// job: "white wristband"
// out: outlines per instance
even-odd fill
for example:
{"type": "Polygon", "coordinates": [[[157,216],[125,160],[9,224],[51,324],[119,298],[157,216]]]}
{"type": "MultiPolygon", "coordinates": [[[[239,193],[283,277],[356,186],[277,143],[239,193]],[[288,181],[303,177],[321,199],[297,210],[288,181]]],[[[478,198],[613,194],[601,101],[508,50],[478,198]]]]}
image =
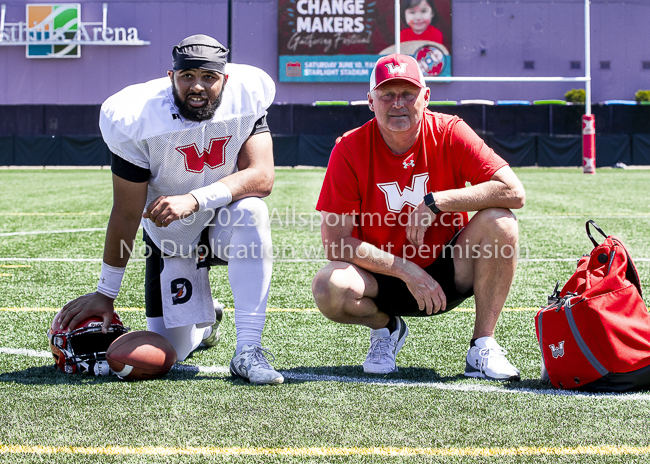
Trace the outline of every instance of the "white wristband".
{"type": "Polygon", "coordinates": [[[102,262],[102,265],[100,277],[97,287],[97,292],[109,297],[109,298],[116,299],[119,293],[123,276],[125,272],[126,267],[115,267],[102,262]]]}
{"type": "Polygon", "coordinates": [[[232,194],[229,188],[224,183],[218,182],[213,183],[213,184],[197,189],[190,191],[190,192],[197,200],[199,207],[199,212],[209,209],[215,209],[228,204],[232,201],[232,194]]]}

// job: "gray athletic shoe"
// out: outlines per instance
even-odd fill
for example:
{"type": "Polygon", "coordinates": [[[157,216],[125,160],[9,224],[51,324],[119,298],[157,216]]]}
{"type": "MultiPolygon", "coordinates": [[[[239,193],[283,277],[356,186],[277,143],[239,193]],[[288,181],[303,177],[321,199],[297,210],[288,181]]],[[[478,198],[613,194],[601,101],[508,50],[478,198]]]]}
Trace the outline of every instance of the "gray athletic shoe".
{"type": "Polygon", "coordinates": [[[219,342],[220,336],[219,326],[222,320],[223,316],[224,304],[219,303],[217,299],[214,299],[213,302],[215,313],[216,320],[212,327],[212,331],[210,335],[206,338],[202,340],[201,344],[205,347],[211,347],[215,346],[219,342]]]}
{"type": "Polygon", "coordinates": [[[271,384],[282,384],[285,378],[273,368],[269,363],[266,356],[270,355],[272,362],[275,358],[269,350],[253,345],[244,345],[241,352],[233,357],[230,364],[230,371],[233,376],[244,380],[250,383],[258,385],[271,384]]]}
{"type": "Polygon", "coordinates": [[[370,331],[371,336],[370,338],[371,342],[369,351],[366,359],[363,364],[364,372],[376,374],[386,374],[397,371],[396,360],[396,356],[401,349],[409,332],[407,325],[401,317],[396,316],[397,321],[396,330],[392,333],[386,328],[370,331]]]}

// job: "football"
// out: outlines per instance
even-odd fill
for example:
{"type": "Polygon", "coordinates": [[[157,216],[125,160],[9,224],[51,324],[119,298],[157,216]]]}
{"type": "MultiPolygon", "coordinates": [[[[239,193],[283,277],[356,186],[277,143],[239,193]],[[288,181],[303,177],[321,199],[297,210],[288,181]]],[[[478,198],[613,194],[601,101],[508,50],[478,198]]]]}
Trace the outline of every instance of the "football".
{"type": "Polygon", "coordinates": [[[175,363],[177,359],[176,351],[169,341],[163,336],[151,331],[133,331],[120,336],[107,348],[106,357],[109,366],[120,378],[130,380],[138,380],[159,378],[165,375],[175,363]]]}

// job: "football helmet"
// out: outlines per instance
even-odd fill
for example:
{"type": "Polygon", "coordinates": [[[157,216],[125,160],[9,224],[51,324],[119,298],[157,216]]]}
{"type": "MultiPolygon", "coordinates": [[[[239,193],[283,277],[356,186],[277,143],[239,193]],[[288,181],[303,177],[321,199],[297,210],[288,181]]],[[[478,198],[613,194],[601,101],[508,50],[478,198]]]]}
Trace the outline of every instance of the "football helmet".
{"type": "Polygon", "coordinates": [[[58,323],[59,314],[57,313],[47,334],[50,346],[57,368],[63,372],[69,374],[80,373],[99,376],[113,374],[106,359],[106,352],[110,344],[117,338],[131,329],[124,327],[117,313],[114,314],[111,324],[105,334],[101,331],[103,321],[101,317],[93,316],[81,322],[74,331],[65,331],[58,323]]]}

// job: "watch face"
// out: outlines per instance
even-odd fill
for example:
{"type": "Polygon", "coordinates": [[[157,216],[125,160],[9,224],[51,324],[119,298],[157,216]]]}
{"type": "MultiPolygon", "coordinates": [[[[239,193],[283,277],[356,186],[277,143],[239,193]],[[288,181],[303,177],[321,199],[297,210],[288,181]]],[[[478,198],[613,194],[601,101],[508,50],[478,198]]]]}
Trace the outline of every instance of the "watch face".
{"type": "Polygon", "coordinates": [[[429,192],[424,198],[425,205],[433,212],[436,214],[440,212],[440,209],[436,206],[435,201],[433,194],[433,193],[429,192]]]}

